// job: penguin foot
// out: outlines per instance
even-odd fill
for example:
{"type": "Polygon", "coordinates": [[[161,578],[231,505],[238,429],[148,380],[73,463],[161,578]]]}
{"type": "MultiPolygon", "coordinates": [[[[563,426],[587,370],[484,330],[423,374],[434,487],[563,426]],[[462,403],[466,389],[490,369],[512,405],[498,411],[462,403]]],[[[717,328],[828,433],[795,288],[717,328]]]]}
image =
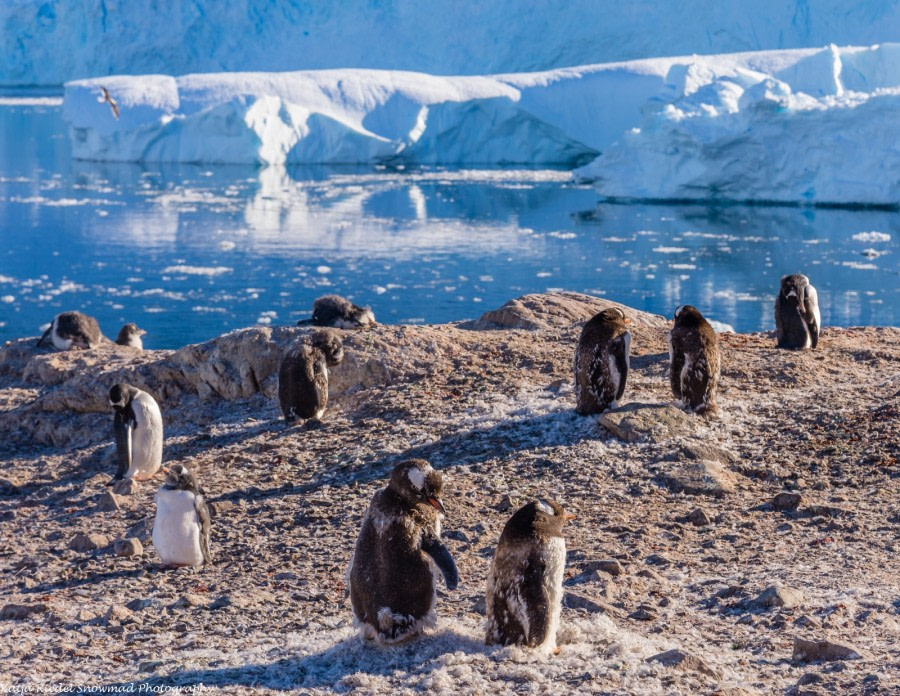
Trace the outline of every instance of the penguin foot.
{"type": "Polygon", "coordinates": [[[554,656],[558,656],[561,652],[561,648],[557,646],[557,647],[552,650],[551,652],[554,656]]]}

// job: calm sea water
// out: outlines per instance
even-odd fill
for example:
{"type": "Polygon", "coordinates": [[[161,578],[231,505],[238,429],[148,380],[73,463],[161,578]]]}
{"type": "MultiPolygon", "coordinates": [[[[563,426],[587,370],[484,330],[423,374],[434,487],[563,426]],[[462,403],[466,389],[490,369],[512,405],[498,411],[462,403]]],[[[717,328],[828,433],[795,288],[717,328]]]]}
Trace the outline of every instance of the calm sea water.
{"type": "Polygon", "coordinates": [[[105,334],[114,337],[121,324],[131,320],[148,330],[145,347],[173,348],[253,324],[289,324],[308,316],[315,297],[334,292],[371,306],[380,322],[431,323],[473,318],[523,293],[563,288],[598,295],[669,316],[678,304],[693,303],[707,316],[743,331],[774,329],[772,307],[781,274],[803,271],[818,288],[824,325],[898,325],[900,214],[894,212],[735,207],[600,205],[592,188],[570,184],[566,171],[443,171],[394,172],[359,169],[116,164],[73,161],[58,100],[27,100],[0,98],[0,340],[33,335],[58,312],[77,308],[97,317],[105,334]]]}

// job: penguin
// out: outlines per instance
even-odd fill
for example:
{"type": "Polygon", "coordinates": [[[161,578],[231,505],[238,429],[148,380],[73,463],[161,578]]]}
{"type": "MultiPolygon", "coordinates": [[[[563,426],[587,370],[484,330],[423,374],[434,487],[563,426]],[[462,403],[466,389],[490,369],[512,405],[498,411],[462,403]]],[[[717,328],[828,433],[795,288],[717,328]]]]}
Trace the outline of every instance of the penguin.
{"type": "Polygon", "coordinates": [[[297,321],[298,326],[312,324],[318,326],[346,329],[363,327],[376,324],[374,314],[370,307],[359,307],[343,297],[336,295],[327,295],[314,300],[312,319],[297,321]]]}
{"type": "Polygon", "coordinates": [[[579,415],[598,413],[617,406],[617,401],[623,397],[628,374],[631,335],[626,326],[630,321],[620,308],[608,308],[595,315],[584,326],[577,345],[574,364],[575,380],[576,410],[579,415]]]}
{"type": "Polygon", "coordinates": [[[780,290],[775,303],[775,314],[777,347],[792,349],[816,348],[818,343],[821,321],[816,288],[811,285],[808,278],[800,273],[781,277],[780,290]]]}
{"type": "Polygon", "coordinates": [[[115,342],[117,345],[129,346],[143,351],[143,346],[141,337],[147,333],[145,330],[138,328],[136,324],[132,323],[127,323],[120,330],[115,342]]]}
{"type": "Polygon", "coordinates": [[[110,405],[114,408],[114,429],[118,460],[118,469],[113,480],[130,479],[144,480],[152,477],[161,468],[163,443],[163,425],[161,413],[157,403],[151,395],[127,384],[119,383],[111,388],[108,396],[110,405]]]}
{"type": "Polygon", "coordinates": [[[304,337],[282,357],[279,374],[278,396],[284,418],[289,425],[299,419],[310,419],[321,420],[326,408],[328,397],[328,367],[334,367],[340,364],[343,359],[343,348],[341,340],[334,331],[318,330],[304,337]]]}
{"type": "Polygon", "coordinates": [[[398,643],[413,637],[436,624],[435,609],[436,594],[434,568],[442,573],[448,590],[456,589],[459,579],[457,568],[448,550],[440,541],[441,524],[444,508],[440,498],[442,483],[441,475],[423,459],[412,459],[399,463],[393,470],[388,485],[375,494],[364,517],[348,574],[351,602],[361,637],[385,644],[398,643]]]}
{"type": "Polygon", "coordinates": [[[210,515],[203,493],[189,469],[179,463],[164,469],[165,480],[156,493],[155,500],[157,508],[152,531],[152,541],[163,563],[168,566],[195,566],[212,564],[210,548],[210,515]]]}
{"type": "Polygon", "coordinates": [[[575,516],[567,513],[555,500],[543,499],[530,502],[514,513],[504,527],[488,574],[486,592],[487,644],[522,645],[557,654],[556,639],[563,594],[562,585],[566,554],[565,543],[562,533],[564,524],[575,516]]]}
{"type": "Polygon", "coordinates": [[[71,348],[88,349],[94,348],[101,344],[103,337],[96,319],[80,312],[74,311],[61,313],[55,316],[50,326],[38,341],[37,346],[41,346],[50,335],[53,345],[59,350],[67,350],[71,348]]]}
{"type": "Polygon", "coordinates": [[[695,307],[688,305],[677,307],[674,316],[674,325],[668,335],[668,341],[670,360],[670,383],[675,398],[695,413],[714,413],[717,408],[715,400],[717,386],[720,374],[720,354],[716,332],[695,307]]]}

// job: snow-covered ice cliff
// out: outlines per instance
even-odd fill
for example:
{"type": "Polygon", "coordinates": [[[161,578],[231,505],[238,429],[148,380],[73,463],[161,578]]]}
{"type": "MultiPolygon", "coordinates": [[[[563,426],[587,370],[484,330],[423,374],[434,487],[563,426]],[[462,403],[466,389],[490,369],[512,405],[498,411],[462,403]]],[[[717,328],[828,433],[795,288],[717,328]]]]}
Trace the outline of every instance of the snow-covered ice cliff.
{"type": "Polygon", "coordinates": [[[817,47],[829,44],[864,46],[900,38],[900,3],[896,0],[757,0],[753,2],[631,0],[625,3],[608,0],[493,0],[489,3],[470,0],[234,0],[228,2],[167,0],[4,0],[0,5],[0,85],[57,84],[94,75],[239,71],[273,71],[351,68],[414,70],[443,75],[523,72],[655,56],[817,47]]]}
{"type": "Polygon", "coordinates": [[[67,83],[64,106],[76,158],[118,161],[230,162],[272,164],[315,163],[359,163],[397,165],[497,165],[517,163],[578,167],[577,176],[597,180],[598,190],[606,196],[649,198],[714,198],[841,203],[896,204],[900,199],[900,44],[888,44],[866,48],[827,48],[649,59],[519,74],[444,77],[419,73],[370,70],[340,70],[270,73],[116,76],[67,83]],[[121,106],[117,121],[108,105],[97,100],[102,84],[121,106]]]}

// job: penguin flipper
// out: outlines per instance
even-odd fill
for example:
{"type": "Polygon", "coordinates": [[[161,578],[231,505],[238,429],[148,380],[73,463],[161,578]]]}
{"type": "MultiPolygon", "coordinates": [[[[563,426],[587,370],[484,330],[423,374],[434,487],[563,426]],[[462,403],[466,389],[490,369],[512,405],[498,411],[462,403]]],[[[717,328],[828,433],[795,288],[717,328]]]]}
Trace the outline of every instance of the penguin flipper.
{"type": "Polygon", "coordinates": [[[811,348],[816,348],[818,342],[820,326],[820,314],[818,306],[817,292],[812,285],[807,285],[804,301],[805,318],[810,335],[811,343],[811,348]]]}
{"type": "Polygon", "coordinates": [[[528,634],[526,638],[526,644],[531,647],[542,645],[547,638],[550,628],[550,616],[551,612],[550,599],[544,583],[544,577],[546,570],[545,563],[535,554],[531,554],[528,561],[523,580],[522,590],[528,614],[528,634]]]}
{"type": "Polygon", "coordinates": [[[200,545],[204,560],[204,564],[208,565],[212,564],[212,560],[210,548],[210,534],[211,524],[209,510],[204,498],[202,494],[196,494],[194,502],[194,507],[197,514],[200,525],[200,545]]]}
{"type": "Polygon", "coordinates": [[[117,451],[118,469],[114,479],[119,480],[123,479],[125,475],[132,465],[132,431],[136,424],[133,413],[129,407],[128,412],[124,413],[116,411],[114,418],[114,426],[116,447],[117,451]]]}
{"type": "Polygon", "coordinates": [[[421,549],[431,557],[444,575],[446,585],[449,590],[454,590],[458,586],[459,580],[458,570],[452,557],[448,549],[436,537],[430,536],[423,540],[421,549]]]}
{"type": "Polygon", "coordinates": [[[40,347],[51,333],[53,326],[52,321],[51,324],[43,334],[35,346],[40,347]]]}
{"type": "Polygon", "coordinates": [[[626,332],[616,340],[614,345],[616,365],[620,376],[620,380],[615,397],[617,401],[622,399],[625,390],[629,368],[629,358],[631,338],[630,332],[626,332]]]}
{"type": "Polygon", "coordinates": [[[683,398],[681,379],[681,375],[684,367],[684,353],[681,349],[680,342],[677,343],[673,337],[672,344],[670,366],[670,384],[675,398],[679,400],[683,398]]]}

